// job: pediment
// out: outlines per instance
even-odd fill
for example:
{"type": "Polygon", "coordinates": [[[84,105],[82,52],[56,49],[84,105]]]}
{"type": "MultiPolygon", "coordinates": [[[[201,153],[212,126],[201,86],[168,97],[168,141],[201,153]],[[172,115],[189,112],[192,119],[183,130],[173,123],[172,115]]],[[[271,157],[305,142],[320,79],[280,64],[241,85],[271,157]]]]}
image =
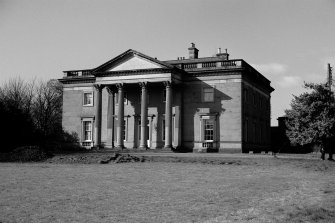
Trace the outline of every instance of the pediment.
{"type": "Polygon", "coordinates": [[[123,61],[119,61],[110,68],[105,71],[113,71],[130,70],[145,69],[149,69],[162,68],[162,66],[158,65],[158,64],[148,60],[147,59],[136,56],[132,56],[123,61]]]}
{"type": "Polygon", "coordinates": [[[119,72],[122,71],[137,70],[154,69],[167,68],[171,69],[174,67],[164,62],[160,61],[155,58],[150,57],[139,52],[130,49],[122,54],[94,69],[93,72],[111,72],[115,71],[119,72]]]}

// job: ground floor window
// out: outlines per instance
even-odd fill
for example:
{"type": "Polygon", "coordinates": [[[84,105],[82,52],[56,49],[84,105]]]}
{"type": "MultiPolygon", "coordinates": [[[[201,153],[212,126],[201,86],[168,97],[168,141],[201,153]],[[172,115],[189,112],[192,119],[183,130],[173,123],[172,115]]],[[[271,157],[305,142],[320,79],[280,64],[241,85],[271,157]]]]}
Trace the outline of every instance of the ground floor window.
{"type": "Polygon", "coordinates": [[[83,126],[84,134],[83,132],[84,137],[84,141],[92,141],[92,121],[83,121],[83,126]]]}
{"type": "Polygon", "coordinates": [[[210,119],[206,120],[204,120],[204,140],[209,140],[213,141],[214,139],[214,120],[210,119]]]}

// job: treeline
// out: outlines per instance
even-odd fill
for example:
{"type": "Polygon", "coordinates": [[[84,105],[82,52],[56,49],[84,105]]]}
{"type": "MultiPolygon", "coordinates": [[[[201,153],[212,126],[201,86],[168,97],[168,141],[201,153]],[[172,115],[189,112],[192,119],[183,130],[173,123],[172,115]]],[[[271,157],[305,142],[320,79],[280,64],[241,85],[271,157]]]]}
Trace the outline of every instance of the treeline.
{"type": "Polygon", "coordinates": [[[0,88],[0,112],[1,122],[0,135],[1,141],[0,152],[12,152],[16,147],[29,146],[37,146],[46,150],[62,150],[65,145],[77,142],[77,137],[63,131],[62,126],[62,85],[56,80],[51,80],[46,82],[40,81],[34,81],[26,82],[21,79],[12,79],[4,83],[0,88]]]}

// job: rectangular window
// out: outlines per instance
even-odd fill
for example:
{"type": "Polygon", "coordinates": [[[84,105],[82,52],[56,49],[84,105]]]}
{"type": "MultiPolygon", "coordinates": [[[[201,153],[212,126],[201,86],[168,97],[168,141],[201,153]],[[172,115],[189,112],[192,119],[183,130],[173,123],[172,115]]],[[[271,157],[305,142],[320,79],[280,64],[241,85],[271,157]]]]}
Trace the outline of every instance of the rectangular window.
{"type": "Polygon", "coordinates": [[[204,120],[204,140],[214,140],[214,120],[208,119],[209,120],[204,120]]]}
{"type": "Polygon", "coordinates": [[[214,102],[214,88],[213,88],[205,87],[207,88],[203,88],[203,102],[214,102]]]}
{"type": "Polygon", "coordinates": [[[83,124],[84,141],[92,141],[92,121],[84,121],[83,124]]]}
{"type": "Polygon", "coordinates": [[[93,106],[93,92],[84,92],[83,95],[83,105],[86,106],[93,106]]]}

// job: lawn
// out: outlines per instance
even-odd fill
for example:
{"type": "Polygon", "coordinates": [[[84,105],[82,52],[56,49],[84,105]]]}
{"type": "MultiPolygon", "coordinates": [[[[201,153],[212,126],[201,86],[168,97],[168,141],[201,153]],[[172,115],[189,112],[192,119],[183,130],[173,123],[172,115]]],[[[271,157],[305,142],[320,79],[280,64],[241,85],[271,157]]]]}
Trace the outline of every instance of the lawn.
{"type": "Polygon", "coordinates": [[[272,222],[333,222],[335,218],[335,162],[311,160],[277,159],[271,158],[261,159],[241,159],[228,165],[195,163],[171,162],[154,162],[111,164],[95,164],[13,163],[0,163],[0,222],[155,222],[272,222]]]}

